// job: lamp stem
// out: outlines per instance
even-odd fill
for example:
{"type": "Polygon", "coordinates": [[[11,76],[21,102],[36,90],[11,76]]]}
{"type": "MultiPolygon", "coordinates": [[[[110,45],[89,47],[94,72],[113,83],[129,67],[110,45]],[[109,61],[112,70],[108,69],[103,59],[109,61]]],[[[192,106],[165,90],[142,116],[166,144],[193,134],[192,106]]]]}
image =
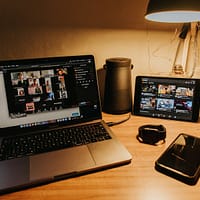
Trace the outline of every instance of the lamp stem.
{"type": "Polygon", "coordinates": [[[190,25],[190,32],[189,30],[184,41],[183,51],[182,58],[182,62],[183,70],[185,74],[185,76],[188,72],[187,66],[189,64],[187,63],[189,54],[190,45],[192,45],[192,43],[193,43],[197,33],[197,24],[199,23],[195,22],[191,22],[190,25]]]}

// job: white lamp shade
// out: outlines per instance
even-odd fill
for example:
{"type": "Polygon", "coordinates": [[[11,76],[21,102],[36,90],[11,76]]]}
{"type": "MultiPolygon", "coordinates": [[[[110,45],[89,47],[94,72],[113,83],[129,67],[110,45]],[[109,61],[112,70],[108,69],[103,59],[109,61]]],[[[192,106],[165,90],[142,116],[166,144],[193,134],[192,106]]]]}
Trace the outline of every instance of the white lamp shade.
{"type": "Polygon", "coordinates": [[[145,19],[153,21],[162,22],[177,23],[192,22],[196,22],[200,21],[200,0],[150,0],[148,4],[146,13],[145,15],[145,19]]]}

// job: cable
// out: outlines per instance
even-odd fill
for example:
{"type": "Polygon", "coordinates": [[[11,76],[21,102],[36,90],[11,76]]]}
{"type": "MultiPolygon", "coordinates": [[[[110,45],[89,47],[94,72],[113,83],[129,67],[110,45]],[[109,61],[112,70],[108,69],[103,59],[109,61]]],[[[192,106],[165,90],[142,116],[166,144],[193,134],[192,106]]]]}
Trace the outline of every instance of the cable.
{"type": "Polygon", "coordinates": [[[118,125],[125,122],[129,120],[131,116],[131,112],[130,112],[128,117],[120,121],[114,122],[106,122],[107,125],[111,127],[112,126],[118,125]]]}

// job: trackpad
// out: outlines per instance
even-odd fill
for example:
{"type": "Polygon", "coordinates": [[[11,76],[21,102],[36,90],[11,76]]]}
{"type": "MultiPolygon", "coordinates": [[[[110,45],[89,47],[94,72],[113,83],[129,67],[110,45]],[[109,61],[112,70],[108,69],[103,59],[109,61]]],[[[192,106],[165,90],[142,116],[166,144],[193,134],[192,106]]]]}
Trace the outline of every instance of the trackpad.
{"type": "Polygon", "coordinates": [[[53,177],[68,173],[84,171],[86,169],[94,167],[95,164],[89,151],[87,147],[88,146],[82,146],[78,147],[56,151],[42,154],[31,157],[30,162],[30,178],[31,180],[35,180],[53,177]]]}
{"type": "Polygon", "coordinates": [[[29,183],[29,158],[25,157],[23,157],[23,158],[7,160],[2,162],[0,165],[0,190],[6,189],[8,188],[26,184],[29,183]]]}

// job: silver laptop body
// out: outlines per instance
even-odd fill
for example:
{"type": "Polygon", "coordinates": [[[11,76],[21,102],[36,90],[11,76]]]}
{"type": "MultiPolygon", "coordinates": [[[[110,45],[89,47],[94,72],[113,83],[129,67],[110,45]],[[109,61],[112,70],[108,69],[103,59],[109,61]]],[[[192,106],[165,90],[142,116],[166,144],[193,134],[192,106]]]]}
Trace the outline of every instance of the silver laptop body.
{"type": "Polygon", "coordinates": [[[3,61],[0,62],[0,108],[1,112],[0,129],[0,193],[5,193],[10,192],[75,176],[108,168],[117,166],[131,162],[132,156],[123,145],[119,142],[105,122],[102,120],[100,100],[95,65],[94,56],[90,55],[83,55],[79,56],[73,56],[44,58],[3,61]],[[3,148],[5,137],[9,142],[9,138],[15,136],[22,136],[50,130],[56,130],[62,128],[73,127],[92,123],[101,123],[111,136],[111,139],[77,146],[54,150],[53,151],[40,153],[14,157],[5,158],[3,155],[3,148]]]}

